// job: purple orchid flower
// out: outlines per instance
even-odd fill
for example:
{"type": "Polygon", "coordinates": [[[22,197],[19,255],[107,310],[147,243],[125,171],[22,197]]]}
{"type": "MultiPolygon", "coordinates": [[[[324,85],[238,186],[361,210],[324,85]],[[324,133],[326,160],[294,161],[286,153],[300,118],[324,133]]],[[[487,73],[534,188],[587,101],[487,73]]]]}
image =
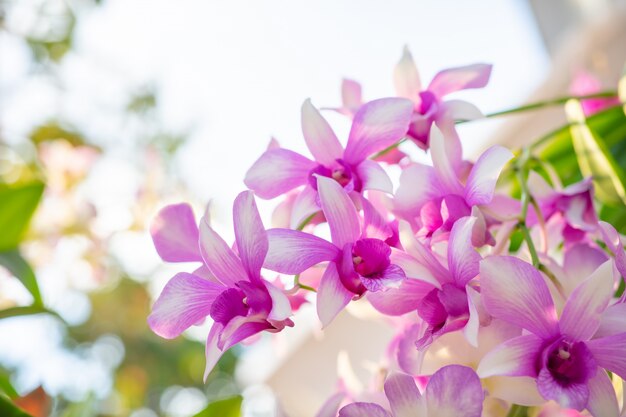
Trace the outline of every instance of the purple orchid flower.
{"type": "MultiPolygon", "coordinates": [[[[431,151],[433,166],[414,164],[404,169],[400,178],[400,185],[394,197],[394,212],[419,230],[421,236],[430,237],[437,233],[449,232],[456,221],[460,218],[479,213],[472,213],[472,207],[489,205],[493,200],[496,183],[502,168],[514,156],[509,150],[500,146],[492,146],[480,156],[465,179],[463,173],[463,163],[459,148],[451,147],[438,130],[434,128],[431,137],[431,151]]],[[[490,240],[485,236],[485,241],[490,240]]]]}
{"type": "Polygon", "coordinates": [[[423,394],[420,393],[413,377],[405,374],[395,373],[388,377],[384,385],[385,393],[389,401],[391,412],[386,410],[378,404],[362,402],[353,403],[343,407],[339,411],[339,417],[480,417],[483,409],[484,393],[479,378],[471,368],[457,365],[449,365],[442,368],[430,377],[423,394]]]}
{"type": "Polygon", "coordinates": [[[321,279],[318,291],[317,310],[321,322],[325,327],[347,305],[352,298],[360,296],[367,291],[380,291],[389,286],[398,285],[405,277],[404,271],[391,261],[392,248],[384,241],[389,235],[374,233],[382,228],[361,226],[361,220],[354,204],[343,188],[335,181],[324,176],[317,176],[317,187],[323,212],[329,225],[332,243],[313,235],[296,230],[282,229],[268,229],[270,246],[265,262],[266,268],[285,274],[297,274],[321,262],[330,261],[321,279]]]}
{"type": "Polygon", "coordinates": [[[480,323],[477,303],[481,297],[474,287],[473,279],[478,276],[481,257],[472,245],[472,232],[477,218],[467,216],[457,221],[451,231],[447,254],[447,266],[443,265],[435,255],[415,238],[407,224],[401,234],[403,246],[406,252],[399,252],[391,259],[405,271],[407,279],[402,282],[399,288],[380,293],[370,293],[367,298],[377,310],[389,315],[399,315],[414,311],[421,317],[424,323],[422,332],[417,338],[412,334],[408,336],[418,349],[424,350],[437,338],[447,333],[462,330],[465,337],[471,345],[476,346],[480,323]]]}
{"type": "Polygon", "coordinates": [[[422,85],[418,71],[410,51],[405,47],[401,59],[394,70],[394,82],[398,96],[410,99],[414,104],[414,110],[408,132],[409,137],[420,147],[425,150],[430,146],[429,139],[433,122],[448,135],[456,136],[454,125],[455,120],[469,120],[482,117],[482,113],[473,104],[460,100],[443,101],[444,97],[453,92],[466,89],[481,88],[487,85],[490,77],[492,66],[488,64],[476,64],[443,70],[436,75],[426,89],[422,91],[422,85]]]}
{"type": "Polygon", "coordinates": [[[195,224],[193,213],[188,205],[168,206],[160,212],[151,229],[155,247],[164,260],[176,262],[201,261],[205,264],[193,273],[177,273],[167,284],[153,306],[148,322],[151,329],[160,336],[168,339],[177,337],[186,329],[209,316],[213,321],[206,345],[206,359],[205,380],[223,353],[234,345],[262,331],[277,332],[288,326],[293,326],[293,322],[288,318],[291,314],[289,299],[282,291],[261,277],[260,273],[268,248],[268,238],[260,218],[252,192],[247,191],[239,194],[234,203],[233,212],[234,227],[238,254],[234,252],[210,226],[206,217],[201,220],[199,229],[195,224]]]}
{"type": "Polygon", "coordinates": [[[341,145],[331,127],[309,100],[305,101],[302,107],[302,129],[306,144],[315,160],[311,160],[304,156],[286,149],[271,149],[266,151],[247,172],[244,183],[261,198],[270,199],[280,196],[297,187],[305,186],[294,203],[292,218],[293,227],[297,226],[303,219],[318,211],[316,175],[332,178],[348,192],[354,191],[359,192],[369,189],[379,190],[392,194],[393,188],[390,179],[379,164],[366,158],[399,141],[406,133],[411,115],[412,105],[410,101],[399,98],[387,98],[372,101],[362,106],[355,115],[345,150],[341,145]]]}
{"type": "MultiPolygon", "coordinates": [[[[528,188],[540,207],[543,217],[547,221],[554,217],[557,221],[562,223],[562,234],[566,244],[579,241],[585,237],[587,233],[598,231],[598,218],[593,205],[593,188],[592,179],[588,178],[560,190],[554,190],[537,172],[531,171],[528,178],[528,188]]],[[[535,211],[529,211],[528,223],[531,225],[537,222],[535,211]]]]}
{"type": "Polygon", "coordinates": [[[524,329],[530,332],[504,342],[485,356],[479,365],[477,373],[483,378],[495,375],[524,376],[535,378],[539,393],[547,400],[554,400],[562,406],[579,410],[587,409],[595,416],[619,416],[617,401],[610,379],[604,369],[614,372],[622,378],[626,377],[626,332],[596,337],[603,315],[612,297],[615,280],[611,262],[605,262],[574,290],[565,305],[559,321],[548,286],[539,272],[529,264],[517,258],[505,256],[493,256],[482,261],[480,267],[481,291],[485,308],[489,314],[524,329]]]}

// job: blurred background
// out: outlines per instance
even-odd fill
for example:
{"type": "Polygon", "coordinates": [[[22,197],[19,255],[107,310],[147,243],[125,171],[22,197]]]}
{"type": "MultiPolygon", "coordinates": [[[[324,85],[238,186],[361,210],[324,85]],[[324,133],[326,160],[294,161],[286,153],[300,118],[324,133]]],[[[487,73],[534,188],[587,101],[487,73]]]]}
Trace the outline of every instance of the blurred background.
{"type": "MultiPolygon", "coordinates": [[[[169,278],[182,267],[162,264],[146,230],[158,209],[171,202],[190,201],[199,217],[209,200],[216,229],[230,241],[232,199],[242,190],[244,173],[274,137],[283,146],[307,154],[300,130],[300,104],[309,96],[317,107],[340,106],[340,83],[344,76],[362,82],[365,100],[393,95],[392,71],[406,44],[411,49],[425,85],[440,69],[480,62],[495,64],[488,88],[457,94],[487,113],[518,106],[525,102],[616,88],[626,57],[626,2],[615,0],[368,1],[356,0],[331,1],[71,0],[0,0],[0,265],[0,360],[0,389],[33,416],[128,416],[137,417],[238,416],[242,400],[244,416],[274,416],[283,408],[292,417],[311,415],[335,386],[338,351],[351,349],[351,364],[377,359],[385,348],[388,330],[345,313],[322,336],[312,309],[304,307],[295,319],[296,327],[275,336],[264,335],[254,346],[231,349],[203,385],[205,325],[194,327],[177,340],[163,340],[152,334],[145,323],[150,307],[169,278]],[[356,335],[379,333],[365,348],[356,335]]],[[[472,157],[494,141],[517,147],[566,122],[561,108],[531,114],[476,122],[460,126],[466,156],[472,157]]],[[[340,115],[324,113],[345,140],[350,125],[340,115]]],[[[277,202],[259,202],[266,226],[277,202]]]]}

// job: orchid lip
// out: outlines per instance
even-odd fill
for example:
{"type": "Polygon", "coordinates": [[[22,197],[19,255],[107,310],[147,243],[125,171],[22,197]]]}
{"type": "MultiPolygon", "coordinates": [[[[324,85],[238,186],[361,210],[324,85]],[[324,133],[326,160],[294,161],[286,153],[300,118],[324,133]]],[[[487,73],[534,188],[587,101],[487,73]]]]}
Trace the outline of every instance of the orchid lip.
{"type": "Polygon", "coordinates": [[[355,191],[360,192],[362,187],[362,183],[350,165],[342,159],[336,159],[336,163],[333,167],[328,167],[321,164],[318,165],[309,172],[308,180],[310,185],[317,191],[317,182],[316,175],[319,175],[333,179],[348,191],[355,191]]]}
{"type": "Polygon", "coordinates": [[[594,376],[597,366],[591,353],[584,342],[571,340],[567,338],[562,337],[546,347],[542,356],[542,367],[546,367],[554,379],[564,386],[568,386],[572,384],[585,383],[594,376]]]}
{"type": "Polygon", "coordinates": [[[390,264],[390,259],[391,249],[385,242],[379,239],[366,238],[357,241],[353,246],[352,251],[352,258],[354,269],[361,277],[375,278],[379,277],[390,264]]]}

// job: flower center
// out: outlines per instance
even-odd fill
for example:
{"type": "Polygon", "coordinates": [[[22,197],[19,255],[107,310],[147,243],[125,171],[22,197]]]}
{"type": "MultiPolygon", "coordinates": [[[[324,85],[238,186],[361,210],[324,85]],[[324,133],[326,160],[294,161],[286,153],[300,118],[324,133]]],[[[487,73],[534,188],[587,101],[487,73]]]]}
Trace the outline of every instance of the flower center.
{"type": "Polygon", "coordinates": [[[426,90],[419,93],[421,100],[419,109],[419,113],[423,115],[436,112],[437,106],[437,97],[430,91],[426,90]]]}
{"type": "Polygon", "coordinates": [[[356,190],[354,191],[361,192],[361,182],[357,175],[353,175],[353,171],[347,163],[341,159],[337,159],[335,165],[330,168],[320,164],[310,171],[309,176],[309,184],[317,191],[317,179],[315,178],[315,174],[331,178],[338,182],[343,188],[350,188],[346,191],[356,190]]]}
{"type": "Polygon", "coordinates": [[[551,345],[546,349],[547,357],[545,360],[545,365],[550,372],[554,379],[564,385],[576,383],[584,383],[594,375],[597,366],[591,353],[584,342],[577,342],[562,338],[551,345]]]}
{"type": "Polygon", "coordinates": [[[214,321],[225,325],[236,316],[246,316],[249,309],[248,300],[244,292],[237,288],[228,288],[221,293],[215,300],[211,307],[210,314],[214,321]]]}
{"type": "Polygon", "coordinates": [[[385,242],[379,239],[370,238],[367,238],[356,241],[352,249],[352,260],[355,271],[363,277],[374,278],[381,276],[384,271],[390,264],[390,259],[391,249],[385,242]]]}

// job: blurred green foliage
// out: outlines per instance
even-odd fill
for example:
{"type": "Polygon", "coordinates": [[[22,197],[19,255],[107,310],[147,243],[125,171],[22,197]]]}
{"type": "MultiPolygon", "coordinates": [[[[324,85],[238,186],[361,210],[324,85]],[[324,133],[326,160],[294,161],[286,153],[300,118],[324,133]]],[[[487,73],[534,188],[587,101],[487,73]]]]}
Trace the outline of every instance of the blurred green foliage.
{"type": "Polygon", "coordinates": [[[0,251],[4,251],[16,248],[25,232],[29,222],[41,198],[45,185],[41,182],[34,182],[27,184],[21,184],[13,186],[5,185],[0,185],[0,231],[0,251]]]}
{"type": "Polygon", "coordinates": [[[214,402],[210,404],[203,410],[193,416],[194,417],[240,417],[240,412],[242,400],[242,396],[236,396],[234,397],[214,402]]]}
{"type": "Polygon", "coordinates": [[[25,412],[19,408],[8,399],[4,397],[0,393],[0,416],[5,417],[32,417],[31,415],[25,412]]]}

